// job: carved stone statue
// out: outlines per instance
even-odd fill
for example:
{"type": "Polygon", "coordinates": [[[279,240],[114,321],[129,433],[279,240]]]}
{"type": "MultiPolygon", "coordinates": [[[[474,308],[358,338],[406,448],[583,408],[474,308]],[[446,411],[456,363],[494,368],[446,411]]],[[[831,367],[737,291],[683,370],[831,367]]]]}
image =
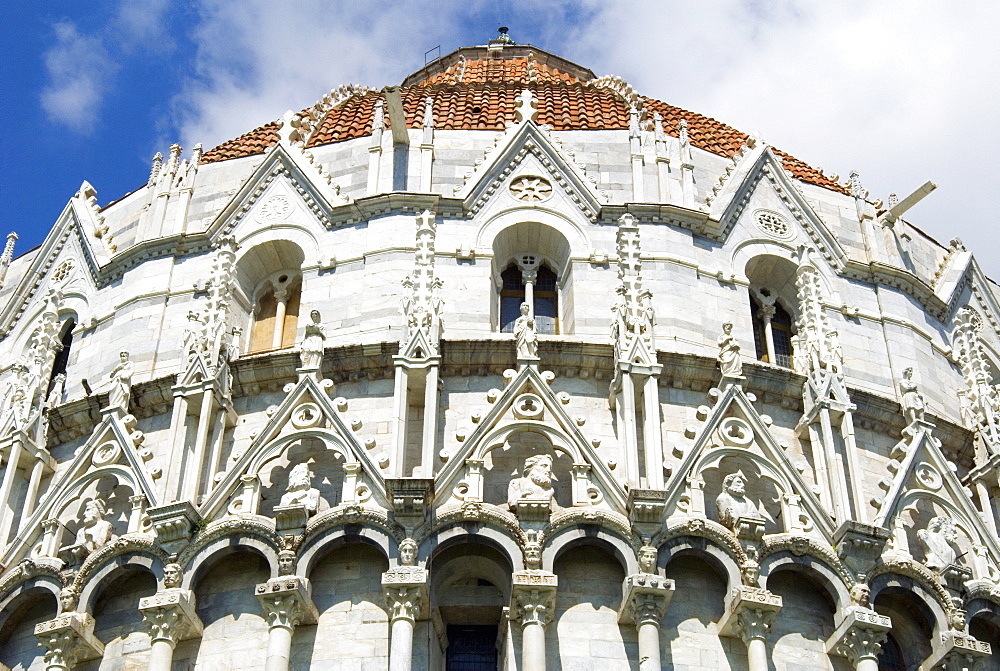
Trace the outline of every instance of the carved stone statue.
{"type": "Polygon", "coordinates": [[[192,360],[207,349],[207,342],[206,325],[200,314],[194,311],[189,311],[187,316],[188,324],[184,332],[183,347],[184,353],[188,362],[192,360]]]}
{"type": "Polygon", "coordinates": [[[278,555],[278,570],[279,576],[288,576],[294,574],[296,555],[294,551],[290,550],[281,550],[278,555]]]}
{"type": "Polygon", "coordinates": [[[73,612],[76,608],[78,601],[78,593],[71,587],[65,587],[59,591],[59,600],[62,614],[63,613],[73,612]]]}
{"type": "Polygon", "coordinates": [[[172,562],[165,565],[164,570],[163,584],[165,588],[172,589],[181,587],[181,585],[183,574],[182,567],[176,563],[172,562]]]}
{"type": "Polygon", "coordinates": [[[736,338],[732,333],[733,324],[728,322],[723,325],[723,334],[719,337],[718,342],[719,351],[717,359],[723,376],[737,377],[742,375],[742,361],[740,355],[740,351],[741,347],[736,338]]]}
{"type": "Polygon", "coordinates": [[[407,538],[399,544],[400,565],[405,566],[415,566],[418,552],[418,548],[417,544],[413,539],[407,538]]]}
{"type": "Polygon", "coordinates": [[[313,475],[307,463],[296,464],[290,471],[288,488],[278,504],[282,507],[298,505],[304,505],[309,516],[317,513],[320,497],[319,490],[310,485],[313,475]]]}
{"type": "Polygon", "coordinates": [[[937,516],[930,521],[926,530],[918,530],[917,534],[924,548],[925,556],[924,564],[933,570],[938,571],[955,562],[957,557],[957,551],[958,529],[954,521],[949,516],[937,516]]]}
{"type": "Polygon", "coordinates": [[[739,517],[760,519],[762,518],[755,504],[745,496],[746,486],[746,478],[741,470],[725,477],[723,484],[723,492],[716,498],[719,522],[728,528],[734,529],[739,517]]]}
{"type": "Polygon", "coordinates": [[[864,583],[856,583],[852,588],[850,594],[852,602],[855,605],[864,608],[870,608],[870,589],[868,585],[864,583]]]}
{"type": "Polygon", "coordinates": [[[647,545],[640,548],[638,559],[640,572],[646,574],[655,574],[658,555],[657,548],[647,545]]]}
{"type": "Polygon", "coordinates": [[[923,397],[918,390],[917,385],[912,379],[913,372],[914,368],[910,367],[903,371],[903,378],[898,384],[902,397],[902,403],[903,411],[907,418],[909,423],[924,419],[925,406],[925,402],[923,397]]]}
{"type": "Polygon", "coordinates": [[[758,562],[749,558],[741,564],[741,580],[744,585],[752,587],[757,587],[759,582],[760,566],[758,562]]]}
{"type": "Polygon", "coordinates": [[[319,311],[313,309],[310,313],[310,323],[306,324],[300,352],[301,364],[302,369],[320,369],[323,357],[326,335],[326,327],[320,323],[321,317],[319,311]]]}
{"type": "Polygon", "coordinates": [[[112,384],[109,394],[108,409],[121,409],[127,415],[131,391],[131,382],[134,371],[134,364],[130,361],[128,352],[122,351],[120,355],[120,361],[110,374],[112,384]]]}
{"type": "Polygon", "coordinates": [[[515,322],[513,330],[515,336],[516,348],[518,358],[533,358],[537,356],[537,336],[535,320],[530,314],[530,307],[527,302],[523,302],[520,307],[520,315],[515,322]]]}
{"type": "Polygon", "coordinates": [[[88,554],[101,547],[110,541],[112,536],[112,523],[103,519],[106,509],[104,503],[98,499],[93,499],[87,503],[84,509],[82,524],[76,534],[75,545],[88,554]]]}
{"type": "Polygon", "coordinates": [[[2,416],[6,416],[8,412],[13,412],[17,420],[24,420],[29,412],[33,393],[33,378],[28,367],[18,362],[13,368],[13,375],[8,381],[4,391],[3,411],[2,416]]]}
{"type": "Polygon", "coordinates": [[[552,457],[548,455],[539,455],[528,458],[525,462],[522,477],[511,480],[508,487],[508,505],[512,511],[516,511],[518,502],[525,500],[537,501],[541,500],[548,501],[553,508],[555,508],[554,493],[552,482],[556,480],[551,470],[553,461],[552,457]]]}

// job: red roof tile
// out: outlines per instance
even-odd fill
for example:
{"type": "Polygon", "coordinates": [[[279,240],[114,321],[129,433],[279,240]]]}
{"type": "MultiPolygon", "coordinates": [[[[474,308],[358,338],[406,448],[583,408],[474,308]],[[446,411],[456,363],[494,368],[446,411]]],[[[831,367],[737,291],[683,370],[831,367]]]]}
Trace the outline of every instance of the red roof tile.
{"type": "MultiPolygon", "coordinates": [[[[450,130],[502,130],[516,119],[517,96],[523,88],[530,88],[538,99],[537,122],[558,130],[628,129],[629,107],[623,98],[609,88],[588,84],[577,77],[527,57],[452,60],[451,66],[443,62],[440,68],[415,84],[400,90],[409,129],[422,127],[426,97],[433,98],[434,128],[450,130]],[[462,83],[455,83],[457,72],[464,68],[462,83]],[[529,81],[529,66],[535,70],[534,81],[529,81]]],[[[748,135],[711,118],[681,109],[658,100],[641,98],[646,115],[661,113],[665,132],[677,137],[679,120],[686,118],[691,145],[724,157],[732,157],[749,139],[748,135]]],[[[371,135],[375,104],[384,95],[376,90],[351,97],[327,112],[312,134],[307,146],[315,147],[371,135]]],[[[220,145],[204,154],[202,161],[207,163],[260,154],[277,141],[277,122],[273,122],[220,145]]],[[[774,150],[786,169],[798,180],[843,193],[847,190],[803,162],[779,150],[774,150]]]]}

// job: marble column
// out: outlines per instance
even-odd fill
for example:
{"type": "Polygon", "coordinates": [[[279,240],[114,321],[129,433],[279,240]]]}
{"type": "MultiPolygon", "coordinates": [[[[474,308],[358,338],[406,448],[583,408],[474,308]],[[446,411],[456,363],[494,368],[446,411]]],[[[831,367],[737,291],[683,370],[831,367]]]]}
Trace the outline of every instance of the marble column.
{"type": "Polygon", "coordinates": [[[619,622],[623,624],[635,624],[638,633],[639,671],[661,671],[660,634],[660,623],[673,594],[674,586],[673,581],[653,574],[641,573],[628,576],[624,579],[622,605],[619,611],[619,622]]]}
{"type": "Polygon", "coordinates": [[[867,608],[852,605],[847,611],[834,633],[826,643],[829,654],[846,658],[853,664],[858,671],[878,671],[878,655],[892,625],[889,617],[883,616],[867,608]]]}
{"type": "Polygon", "coordinates": [[[522,671],[545,671],[546,665],[545,634],[546,627],[553,619],[555,607],[555,598],[558,581],[557,576],[549,572],[537,570],[527,570],[514,573],[512,594],[511,619],[520,623],[522,628],[522,671]]]}
{"type": "Polygon", "coordinates": [[[765,641],[770,625],[782,606],[782,598],[762,588],[742,585],[734,589],[729,599],[720,629],[723,635],[739,637],[746,644],[748,655],[748,671],[768,671],[768,657],[765,641]]]}
{"type": "Polygon", "coordinates": [[[262,607],[269,626],[268,643],[265,665],[265,671],[287,671],[290,667],[290,657],[292,636],[295,626],[299,624],[314,624],[319,616],[311,597],[311,588],[308,580],[298,576],[282,576],[257,585],[255,594],[262,607]]]}
{"type": "Polygon", "coordinates": [[[71,671],[78,663],[102,657],[105,647],[93,634],[95,622],[92,616],[86,613],[69,612],[35,626],[34,635],[46,650],[44,657],[46,671],[71,671]]]}
{"type": "Polygon", "coordinates": [[[162,590],[154,595],[140,599],[139,607],[148,628],[151,641],[150,659],[148,666],[149,671],[170,671],[173,659],[173,653],[177,643],[182,640],[200,636],[203,631],[203,626],[196,613],[194,595],[191,590],[173,588],[162,590]]]}
{"type": "Polygon", "coordinates": [[[408,671],[412,668],[413,646],[413,631],[416,620],[426,617],[429,605],[427,591],[428,573],[425,569],[415,566],[399,566],[382,574],[383,591],[389,609],[390,621],[390,646],[389,671],[408,671]]]}

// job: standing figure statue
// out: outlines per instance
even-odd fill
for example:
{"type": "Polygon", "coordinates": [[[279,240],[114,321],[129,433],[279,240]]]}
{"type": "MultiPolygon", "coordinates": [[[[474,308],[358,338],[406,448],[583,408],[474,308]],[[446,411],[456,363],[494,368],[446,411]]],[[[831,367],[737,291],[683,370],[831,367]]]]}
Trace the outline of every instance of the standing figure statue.
{"type": "Polygon", "coordinates": [[[311,486],[313,474],[307,463],[298,463],[289,471],[288,487],[280,500],[279,506],[284,507],[298,505],[304,506],[309,516],[315,514],[318,509],[320,498],[319,490],[311,486]]]}
{"type": "Polygon", "coordinates": [[[736,338],[732,333],[733,324],[728,322],[723,325],[724,333],[719,337],[718,342],[719,351],[717,359],[723,376],[734,377],[742,376],[742,362],[740,354],[741,347],[736,338]]]}
{"type": "Polygon", "coordinates": [[[746,492],[746,478],[741,470],[726,476],[723,482],[723,490],[717,498],[716,502],[720,523],[730,529],[734,529],[738,518],[748,518],[763,519],[755,504],[745,496],[746,492]]]}
{"type": "Polygon", "coordinates": [[[318,370],[321,366],[324,352],[326,335],[326,328],[321,322],[321,316],[319,310],[311,310],[310,315],[310,321],[305,327],[305,332],[300,348],[301,368],[309,370],[318,370]]]}
{"type": "Polygon", "coordinates": [[[108,409],[119,409],[127,415],[131,391],[131,383],[135,365],[130,361],[128,352],[122,351],[120,355],[120,361],[110,374],[112,384],[109,394],[108,409]]]}
{"type": "Polygon", "coordinates": [[[958,555],[956,544],[958,539],[958,529],[953,519],[947,516],[936,516],[929,523],[927,529],[919,530],[917,534],[924,548],[925,556],[924,564],[929,568],[936,571],[940,571],[949,565],[955,563],[958,555]]]}
{"type": "Polygon", "coordinates": [[[523,302],[520,307],[520,315],[515,322],[513,330],[515,336],[516,350],[518,358],[533,358],[537,357],[537,336],[535,320],[530,314],[530,307],[527,302],[523,302]]]}
{"type": "Polygon", "coordinates": [[[903,411],[910,424],[924,419],[925,406],[925,402],[923,397],[918,390],[917,385],[912,379],[914,369],[908,366],[903,373],[903,378],[898,384],[902,397],[902,405],[903,411]]]}

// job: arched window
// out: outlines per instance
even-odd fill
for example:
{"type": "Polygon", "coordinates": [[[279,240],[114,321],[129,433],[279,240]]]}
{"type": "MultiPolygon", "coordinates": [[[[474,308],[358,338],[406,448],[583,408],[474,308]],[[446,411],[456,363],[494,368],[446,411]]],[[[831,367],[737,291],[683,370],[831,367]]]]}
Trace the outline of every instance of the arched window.
{"type": "MultiPolygon", "coordinates": [[[[775,301],[770,305],[761,305],[751,294],[750,301],[750,307],[754,336],[756,355],[758,360],[776,364],[780,366],[791,368],[793,360],[792,338],[792,319],[790,315],[779,302],[775,301]]],[[[769,297],[766,289],[761,289],[762,296],[769,297]]]]}
{"type": "Polygon", "coordinates": [[[296,271],[283,271],[274,274],[264,281],[255,294],[254,309],[254,321],[250,341],[249,354],[291,347],[295,345],[296,332],[301,292],[301,278],[296,271]]]}
{"type": "Polygon", "coordinates": [[[73,341],[73,331],[76,325],[76,321],[73,317],[69,317],[63,323],[60,334],[61,350],[54,356],[53,365],[46,393],[47,398],[57,383],[57,376],[62,375],[64,380],[67,372],[68,363],[73,341]]]}
{"type": "Polygon", "coordinates": [[[545,264],[535,266],[535,258],[525,254],[522,264],[512,263],[501,273],[500,308],[501,332],[512,332],[514,323],[520,315],[520,306],[531,295],[537,333],[542,334],[555,334],[559,333],[558,322],[558,290],[556,274],[545,264]]]}
{"type": "Polygon", "coordinates": [[[878,667],[879,671],[905,671],[906,667],[904,663],[901,648],[890,632],[881,647],[881,652],[878,658],[878,667]]]}

